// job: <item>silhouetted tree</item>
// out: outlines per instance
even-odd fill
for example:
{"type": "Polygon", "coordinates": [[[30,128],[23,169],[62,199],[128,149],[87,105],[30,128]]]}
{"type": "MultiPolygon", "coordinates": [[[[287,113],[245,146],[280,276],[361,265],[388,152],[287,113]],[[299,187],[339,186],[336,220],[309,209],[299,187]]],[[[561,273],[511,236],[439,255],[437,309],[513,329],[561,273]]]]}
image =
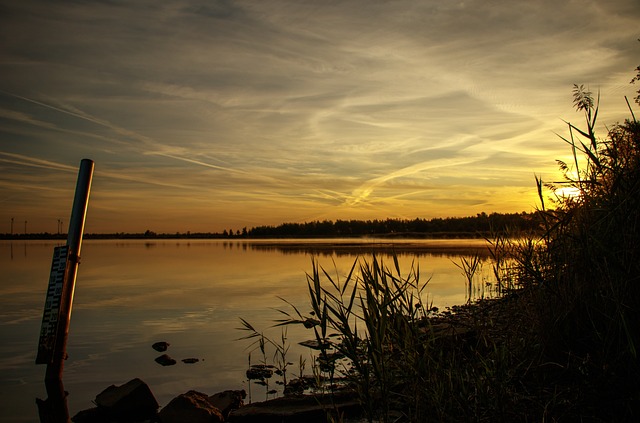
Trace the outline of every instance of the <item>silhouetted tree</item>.
{"type": "Polygon", "coordinates": [[[483,212],[474,216],[451,218],[434,218],[430,220],[417,218],[412,220],[391,219],[363,221],[359,220],[316,221],[301,223],[284,223],[278,226],[261,226],[252,228],[245,233],[243,229],[243,236],[262,238],[274,237],[280,238],[376,236],[414,236],[418,235],[429,236],[455,236],[462,237],[489,236],[491,232],[522,231],[531,231],[537,229],[538,221],[532,217],[536,213],[515,213],[507,214],[495,213],[487,214],[483,212]]]}

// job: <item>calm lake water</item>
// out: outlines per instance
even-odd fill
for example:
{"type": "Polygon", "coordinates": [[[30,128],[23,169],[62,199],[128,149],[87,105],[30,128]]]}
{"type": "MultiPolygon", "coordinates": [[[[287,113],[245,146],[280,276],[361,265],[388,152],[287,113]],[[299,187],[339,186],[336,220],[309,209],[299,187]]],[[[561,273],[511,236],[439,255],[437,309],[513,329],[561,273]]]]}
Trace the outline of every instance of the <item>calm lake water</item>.
{"type": "MultiPolygon", "coordinates": [[[[408,273],[413,262],[419,265],[421,280],[429,279],[426,300],[441,308],[466,302],[465,280],[455,263],[475,250],[487,251],[483,240],[427,241],[332,240],[310,241],[213,241],[209,240],[125,241],[106,241],[90,240],[84,242],[77,282],[63,379],[70,415],[91,407],[94,396],[111,384],[119,385],[137,377],[147,382],[162,407],[178,394],[194,389],[210,394],[229,389],[248,389],[244,374],[247,367],[249,341],[238,341],[245,333],[239,330],[241,317],[273,337],[280,336],[280,329],[269,328],[281,315],[273,309],[288,307],[278,297],[284,298],[304,312],[308,310],[306,273],[311,273],[314,257],[330,274],[345,277],[356,259],[369,260],[373,251],[389,266],[394,266],[390,252],[395,249],[404,275],[408,273]],[[150,347],[157,340],[171,343],[167,352],[179,362],[174,366],[162,367],[153,360],[160,354],[150,347]],[[193,357],[201,360],[194,364],[184,364],[179,360],[193,357]]],[[[38,422],[36,398],[47,398],[43,381],[46,366],[34,364],[54,246],[63,243],[39,241],[0,241],[0,261],[2,280],[0,288],[0,414],[4,422],[38,422]]],[[[287,335],[291,344],[290,361],[297,363],[301,354],[309,362],[309,350],[296,344],[312,337],[302,329],[290,328],[287,335]]],[[[253,401],[264,400],[265,393],[252,386],[253,401]]],[[[492,272],[486,261],[481,279],[492,272]]]]}

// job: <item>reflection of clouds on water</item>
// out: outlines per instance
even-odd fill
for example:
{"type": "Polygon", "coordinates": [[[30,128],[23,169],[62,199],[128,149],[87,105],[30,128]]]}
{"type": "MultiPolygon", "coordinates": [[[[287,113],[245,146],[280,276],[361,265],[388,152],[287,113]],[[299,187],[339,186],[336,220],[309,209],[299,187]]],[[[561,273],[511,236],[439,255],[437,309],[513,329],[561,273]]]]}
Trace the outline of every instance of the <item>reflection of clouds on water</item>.
{"type": "MultiPolygon", "coordinates": [[[[176,395],[193,388],[210,394],[227,389],[242,389],[251,342],[237,340],[247,334],[237,329],[242,317],[274,338],[280,338],[280,328],[271,328],[275,320],[283,317],[276,309],[292,310],[279,297],[291,302],[304,314],[310,312],[306,274],[311,273],[313,258],[336,280],[344,281],[356,259],[362,262],[372,257],[360,251],[350,251],[345,244],[336,249],[328,245],[330,253],[322,255],[301,246],[298,240],[280,248],[267,242],[261,244],[266,248],[251,248],[246,240],[226,248],[221,241],[181,241],[153,242],[153,248],[147,248],[145,242],[85,241],[75,294],[68,346],[69,359],[65,363],[64,377],[65,389],[70,392],[69,406],[72,413],[91,407],[94,396],[111,384],[118,385],[138,376],[150,385],[159,402],[165,404],[176,395]],[[159,354],[150,347],[156,341],[168,341],[171,345],[167,353],[179,362],[176,366],[162,367],[153,361],[159,354]],[[194,357],[203,360],[195,364],[183,364],[180,359],[194,357]]],[[[0,289],[0,339],[8,341],[0,344],[0,369],[7,380],[0,380],[0,389],[11,391],[6,400],[20,402],[17,397],[30,399],[27,408],[41,391],[45,368],[34,363],[54,243],[35,243],[26,245],[29,258],[11,261],[9,255],[0,255],[0,264],[6,271],[6,282],[0,289]]],[[[398,259],[402,276],[408,276],[412,265],[419,268],[421,282],[429,280],[424,301],[440,308],[465,302],[465,279],[453,262],[460,259],[450,252],[420,250],[406,242],[398,259]]],[[[314,336],[299,324],[288,328],[289,361],[298,363],[300,355],[310,363],[309,350],[296,344],[314,336]]],[[[432,241],[429,246],[448,247],[460,252],[463,241],[432,241]]],[[[383,254],[377,256],[385,266],[393,268],[393,257],[383,254]]],[[[258,352],[253,351],[252,362],[259,360],[258,352]]],[[[482,272],[491,272],[486,262],[482,272]]]]}
{"type": "MultiPolygon", "coordinates": [[[[8,348],[4,347],[2,350],[2,357],[0,357],[0,367],[5,372],[11,370],[16,370],[28,365],[33,365],[35,360],[35,347],[33,353],[22,351],[17,351],[17,348],[8,348]]],[[[5,373],[2,377],[6,377],[6,382],[10,382],[12,378],[5,373]]],[[[24,380],[20,379],[23,382],[19,384],[24,384],[24,380]]]]}
{"type": "Polygon", "coordinates": [[[199,329],[203,326],[214,325],[216,321],[214,316],[206,310],[199,312],[188,312],[182,315],[175,315],[154,320],[144,320],[140,322],[140,326],[143,327],[151,333],[166,333],[181,332],[199,329]]]}
{"type": "MultiPolygon", "coordinates": [[[[41,319],[42,308],[38,309],[34,307],[15,310],[6,310],[0,311],[0,325],[16,325],[27,322],[37,319],[41,319]]],[[[44,306],[44,300],[43,303],[44,306]]]]}

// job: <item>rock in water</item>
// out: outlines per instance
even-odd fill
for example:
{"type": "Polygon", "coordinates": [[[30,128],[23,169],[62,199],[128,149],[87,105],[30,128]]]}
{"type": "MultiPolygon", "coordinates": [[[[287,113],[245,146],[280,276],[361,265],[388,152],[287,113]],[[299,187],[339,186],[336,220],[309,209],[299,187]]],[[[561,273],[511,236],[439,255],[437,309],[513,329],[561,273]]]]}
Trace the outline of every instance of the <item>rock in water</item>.
{"type": "Polygon", "coordinates": [[[159,405],[148,385],[140,379],[136,378],[120,386],[111,385],[95,397],[95,402],[99,410],[109,415],[120,419],[139,420],[149,419],[156,415],[159,405]]]}
{"type": "Polygon", "coordinates": [[[273,374],[273,370],[271,366],[261,364],[252,365],[246,372],[246,375],[249,380],[262,380],[271,378],[273,374]]]}
{"type": "Polygon", "coordinates": [[[159,352],[163,352],[167,350],[170,344],[168,342],[162,341],[161,342],[157,342],[152,345],[152,348],[157,351],[159,352]]]}
{"type": "Polygon", "coordinates": [[[159,364],[163,366],[169,366],[174,365],[176,364],[176,360],[172,358],[168,355],[167,354],[163,354],[155,359],[155,361],[159,364]]]}
{"type": "Polygon", "coordinates": [[[162,423],[211,423],[224,422],[224,418],[219,409],[212,405],[207,395],[196,391],[190,391],[173,399],[160,411],[159,416],[162,423]]]}
{"type": "Polygon", "coordinates": [[[246,390],[228,390],[209,396],[209,402],[219,410],[226,419],[231,411],[239,408],[244,405],[244,400],[246,397],[246,390]]]}

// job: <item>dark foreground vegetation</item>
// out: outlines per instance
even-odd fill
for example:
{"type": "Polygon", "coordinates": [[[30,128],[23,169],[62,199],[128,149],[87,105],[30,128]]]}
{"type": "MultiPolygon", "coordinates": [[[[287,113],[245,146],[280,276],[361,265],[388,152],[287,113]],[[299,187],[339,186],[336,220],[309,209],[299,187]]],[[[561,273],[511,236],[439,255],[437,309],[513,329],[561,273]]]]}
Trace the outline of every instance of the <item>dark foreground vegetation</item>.
{"type": "MultiPolygon", "coordinates": [[[[575,108],[584,113],[586,123],[583,129],[569,123],[565,141],[573,153],[574,163],[558,162],[565,175],[565,182],[552,184],[536,179],[541,202],[535,235],[515,240],[500,234],[491,239],[491,252],[499,298],[471,303],[445,312],[432,309],[422,296],[427,281],[421,280],[417,267],[403,273],[395,260],[390,266],[374,257],[371,262],[356,262],[349,276],[340,278],[315,265],[309,277],[310,312],[288,304],[278,325],[302,324],[314,333],[308,345],[318,351],[312,366],[314,376],[304,384],[297,379],[287,381],[288,367],[286,337],[273,339],[243,320],[243,326],[266,362],[273,348],[273,362],[289,393],[301,386],[334,394],[343,388],[356,391],[364,414],[369,421],[594,422],[638,421],[640,417],[640,223],[640,124],[633,118],[610,128],[604,140],[595,135],[598,106],[592,94],[577,86],[574,91],[575,108]],[[572,188],[572,195],[559,195],[559,188],[572,188]]],[[[477,256],[461,262],[462,272],[472,281],[477,256]]],[[[341,421],[340,410],[328,408],[328,419],[341,421]]],[[[298,373],[303,375],[304,362],[300,362],[298,373]]]]}

